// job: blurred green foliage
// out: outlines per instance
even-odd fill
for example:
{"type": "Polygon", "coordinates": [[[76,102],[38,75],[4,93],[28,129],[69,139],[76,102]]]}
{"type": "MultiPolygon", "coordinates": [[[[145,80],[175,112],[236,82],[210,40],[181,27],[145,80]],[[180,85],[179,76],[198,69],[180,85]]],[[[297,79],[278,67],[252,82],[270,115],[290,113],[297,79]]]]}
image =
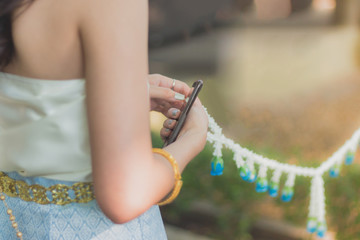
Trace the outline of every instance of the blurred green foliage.
{"type": "MultiPolygon", "coordinates": [[[[176,222],[184,212],[188,211],[194,201],[205,200],[218,207],[219,213],[214,226],[210,226],[200,233],[219,239],[237,239],[248,240],[252,239],[250,233],[251,227],[256,218],[261,217],[261,213],[255,210],[259,204],[267,202],[269,207],[276,206],[281,208],[283,219],[297,226],[305,228],[307,219],[309,200],[310,179],[302,177],[296,179],[294,198],[288,203],[283,202],[278,198],[272,198],[265,193],[256,193],[255,188],[255,183],[249,183],[242,180],[239,175],[231,151],[223,149],[224,173],[220,176],[210,176],[210,164],[213,148],[208,144],[203,151],[193,160],[189,164],[183,172],[183,178],[184,184],[180,194],[174,203],[167,206],[162,210],[164,221],[176,222]]],[[[326,172],[324,178],[325,184],[326,204],[328,229],[337,232],[337,240],[356,240],[360,238],[360,165],[354,164],[350,166],[342,166],[340,177],[330,178],[326,172]]],[[[275,159],[287,159],[272,149],[254,149],[250,146],[244,146],[262,155],[275,159]]],[[[152,133],[153,147],[162,147],[162,142],[158,135],[152,133]]],[[[309,166],[318,166],[320,162],[312,161],[309,166]]],[[[283,184],[287,176],[282,176],[281,181],[283,184]]]]}

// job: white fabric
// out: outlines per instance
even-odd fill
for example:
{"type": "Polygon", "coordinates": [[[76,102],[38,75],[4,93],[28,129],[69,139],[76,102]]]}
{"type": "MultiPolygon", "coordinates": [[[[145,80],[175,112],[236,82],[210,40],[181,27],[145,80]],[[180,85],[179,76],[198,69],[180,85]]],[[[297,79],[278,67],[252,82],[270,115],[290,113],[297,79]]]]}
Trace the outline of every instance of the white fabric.
{"type": "MultiPolygon", "coordinates": [[[[0,170],[6,172],[16,171],[23,176],[37,176],[66,181],[92,181],[91,157],[85,101],[85,79],[53,80],[31,78],[4,72],[0,72],[0,170]]],[[[148,91],[150,87],[147,82],[148,91]]]]}

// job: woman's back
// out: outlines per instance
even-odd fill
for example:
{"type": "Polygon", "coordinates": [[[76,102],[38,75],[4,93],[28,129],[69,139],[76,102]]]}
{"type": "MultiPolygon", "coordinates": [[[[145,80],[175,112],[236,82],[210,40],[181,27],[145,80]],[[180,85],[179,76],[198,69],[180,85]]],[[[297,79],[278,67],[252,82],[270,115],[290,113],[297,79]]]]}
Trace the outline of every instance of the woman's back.
{"type": "Polygon", "coordinates": [[[79,1],[71,1],[35,0],[30,4],[17,9],[13,13],[15,20],[12,24],[13,39],[15,48],[15,54],[12,62],[4,68],[5,74],[0,73],[0,107],[1,131],[0,137],[2,160],[0,164],[0,168],[5,171],[17,171],[26,176],[45,176],[49,178],[74,181],[91,181],[91,162],[85,104],[85,84],[83,76],[83,58],[81,50],[81,43],[76,22],[79,1]]]}
{"type": "Polygon", "coordinates": [[[31,4],[20,8],[13,12],[13,16],[19,15],[12,24],[13,36],[15,48],[15,54],[14,61],[4,68],[3,71],[29,77],[45,79],[66,79],[83,78],[83,56],[81,46],[80,36],[78,32],[76,23],[80,6],[83,1],[72,1],[66,0],[62,1],[50,0],[34,0],[31,4]]]}

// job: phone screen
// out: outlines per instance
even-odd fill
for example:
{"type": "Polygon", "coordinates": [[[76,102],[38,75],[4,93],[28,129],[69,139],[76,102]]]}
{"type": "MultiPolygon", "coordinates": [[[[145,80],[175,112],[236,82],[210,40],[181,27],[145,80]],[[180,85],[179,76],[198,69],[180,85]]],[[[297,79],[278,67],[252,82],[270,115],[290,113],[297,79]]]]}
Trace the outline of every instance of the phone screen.
{"type": "Polygon", "coordinates": [[[201,80],[197,80],[197,81],[193,83],[192,88],[193,86],[192,92],[183,110],[180,115],[176,125],[173,130],[170,136],[166,139],[164,144],[163,147],[164,147],[174,142],[178,136],[184,124],[188,114],[201,89],[203,85],[203,81],[201,80]]]}

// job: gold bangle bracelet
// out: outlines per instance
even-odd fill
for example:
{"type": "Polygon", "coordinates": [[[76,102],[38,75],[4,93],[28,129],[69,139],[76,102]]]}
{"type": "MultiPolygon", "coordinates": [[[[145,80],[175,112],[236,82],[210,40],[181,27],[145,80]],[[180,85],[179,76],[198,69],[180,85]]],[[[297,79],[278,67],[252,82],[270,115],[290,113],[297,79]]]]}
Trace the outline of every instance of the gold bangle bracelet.
{"type": "Polygon", "coordinates": [[[162,149],[158,148],[153,148],[152,150],[153,152],[161,155],[167,159],[171,164],[173,168],[174,172],[175,184],[173,189],[170,195],[164,200],[158,203],[159,206],[165,205],[171,203],[178,195],[181,189],[183,181],[182,183],[182,180],[181,175],[179,170],[178,165],[176,161],[172,155],[166,151],[162,149]]]}

